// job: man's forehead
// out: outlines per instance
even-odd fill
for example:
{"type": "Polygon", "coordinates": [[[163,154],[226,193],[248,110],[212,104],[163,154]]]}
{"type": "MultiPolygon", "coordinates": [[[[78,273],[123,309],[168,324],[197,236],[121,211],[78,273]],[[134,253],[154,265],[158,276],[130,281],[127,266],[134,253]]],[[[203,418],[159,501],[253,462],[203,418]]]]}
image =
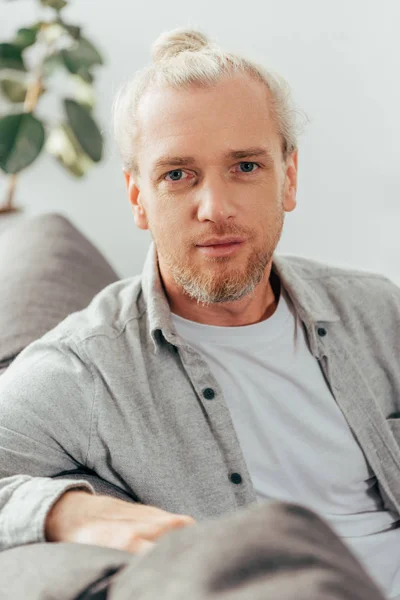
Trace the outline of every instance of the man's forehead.
{"type": "Polygon", "coordinates": [[[261,126],[260,119],[264,126],[272,125],[272,119],[270,95],[265,85],[248,77],[241,76],[221,81],[213,85],[206,86],[192,85],[181,88],[174,88],[167,86],[150,86],[143,95],[137,107],[137,119],[149,135],[157,134],[168,135],[173,134],[175,128],[180,126],[185,130],[201,129],[216,120],[220,124],[220,128],[231,128],[233,122],[240,120],[246,122],[246,126],[261,126]]]}
{"type": "Polygon", "coordinates": [[[185,165],[205,160],[220,162],[230,159],[257,156],[272,160],[280,146],[280,137],[277,133],[276,126],[271,114],[265,87],[258,82],[245,80],[246,87],[241,79],[239,84],[237,80],[228,81],[207,89],[196,90],[154,89],[142,99],[140,115],[138,122],[142,147],[147,149],[143,156],[152,171],[170,164],[185,165]]]}

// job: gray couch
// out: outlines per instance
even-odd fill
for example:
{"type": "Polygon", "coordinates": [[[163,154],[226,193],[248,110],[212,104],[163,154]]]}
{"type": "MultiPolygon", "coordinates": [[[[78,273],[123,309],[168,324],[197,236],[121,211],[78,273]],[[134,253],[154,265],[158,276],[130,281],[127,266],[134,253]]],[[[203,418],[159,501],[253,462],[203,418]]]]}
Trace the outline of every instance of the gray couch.
{"type": "MultiPolygon", "coordinates": [[[[102,288],[120,278],[97,248],[65,217],[57,214],[46,214],[29,218],[21,214],[12,218],[0,216],[0,279],[1,283],[0,306],[0,376],[27,345],[54,327],[71,313],[83,309],[102,288]]],[[[115,496],[127,501],[134,501],[123,490],[101,479],[93,472],[77,470],[71,473],[58,475],[54,477],[87,479],[99,493],[115,496]]]]}

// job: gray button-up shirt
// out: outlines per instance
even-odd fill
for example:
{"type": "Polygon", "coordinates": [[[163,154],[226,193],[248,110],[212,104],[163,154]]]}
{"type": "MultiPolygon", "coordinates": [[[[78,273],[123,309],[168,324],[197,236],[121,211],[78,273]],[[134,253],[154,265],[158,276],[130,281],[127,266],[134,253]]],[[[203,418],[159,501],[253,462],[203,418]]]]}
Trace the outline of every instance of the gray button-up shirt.
{"type": "MultiPolygon", "coordinates": [[[[128,494],[127,498],[172,512],[191,515],[198,521],[232,512],[257,500],[247,467],[222,391],[203,358],[175,332],[158,270],[156,249],[152,241],[142,274],[111,284],[99,293],[85,310],[70,315],[54,329],[26,348],[0,378],[0,550],[26,543],[44,541],[44,523],[50,507],[67,489],[81,487],[94,494],[97,486],[85,480],[84,473],[95,475],[128,494]],[[68,474],[82,474],[82,479],[68,479],[68,474]]],[[[305,326],[310,351],[319,363],[332,392],[378,480],[385,507],[400,517],[400,290],[385,277],[364,272],[335,268],[302,258],[275,256],[273,266],[305,326]]]]}

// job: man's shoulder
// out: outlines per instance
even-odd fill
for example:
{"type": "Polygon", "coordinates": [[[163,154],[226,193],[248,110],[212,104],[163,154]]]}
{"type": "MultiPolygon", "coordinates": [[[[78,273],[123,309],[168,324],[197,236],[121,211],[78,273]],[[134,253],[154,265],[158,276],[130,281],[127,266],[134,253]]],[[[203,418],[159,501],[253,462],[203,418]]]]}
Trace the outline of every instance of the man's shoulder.
{"type": "Polygon", "coordinates": [[[77,344],[91,337],[100,335],[114,338],[118,336],[130,320],[139,318],[143,312],[139,307],[138,301],[142,287],[140,274],[132,277],[119,280],[108,285],[95,295],[86,308],[70,314],[54,328],[45,335],[49,341],[66,339],[77,344]]]}
{"type": "Polygon", "coordinates": [[[359,303],[363,299],[366,309],[370,299],[377,306],[377,302],[392,300],[397,304],[400,300],[400,288],[387,276],[377,272],[344,266],[335,265],[299,256],[287,255],[280,255],[276,257],[276,262],[280,270],[295,281],[312,288],[322,298],[327,298],[344,301],[348,303],[359,303]]]}
{"type": "Polygon", "coordinates": [[[363,279],[379,281],[383,280],[390,281],[390,279],[384,275],[376,272],[344,266],[335,265],[328,263],[304,257],[292,255],[278,255],[276,258],[279,264],[288,266],[295,271],[297,275],[305,279],[324,279],[335,278],[339,279],[346,278],[363,279]]]}

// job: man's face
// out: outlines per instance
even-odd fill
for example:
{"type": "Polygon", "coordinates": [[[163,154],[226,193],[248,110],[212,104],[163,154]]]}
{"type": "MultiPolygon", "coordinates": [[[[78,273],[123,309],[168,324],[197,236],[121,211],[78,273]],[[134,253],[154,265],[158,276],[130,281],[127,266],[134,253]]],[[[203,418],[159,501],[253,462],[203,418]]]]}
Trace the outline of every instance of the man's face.
{"type": "Polygon", "coordinates": [[[141,101],[138,113],[140,146],[138,159],[139,177],[126,176],[136,224],[143,229],[150,229],[157,250],[162,278],[201,303],[213,303],[239,300],[253,290],[261,281],[281,235],[285,212],[294,209],[297,162],[297,153],[291,155],[285,164],[282,158],[281,141],[269,109],[269,93],[264,85],[242,74],[206,89],[197,87],[181,90],[165,88],[149,90],[141,101]],[[223,254],[200,246],[213,238],[226,238],[231,235],[244,240],[223,254]]]}

